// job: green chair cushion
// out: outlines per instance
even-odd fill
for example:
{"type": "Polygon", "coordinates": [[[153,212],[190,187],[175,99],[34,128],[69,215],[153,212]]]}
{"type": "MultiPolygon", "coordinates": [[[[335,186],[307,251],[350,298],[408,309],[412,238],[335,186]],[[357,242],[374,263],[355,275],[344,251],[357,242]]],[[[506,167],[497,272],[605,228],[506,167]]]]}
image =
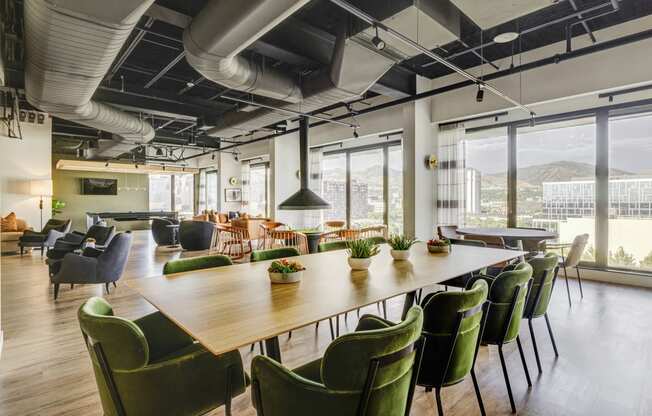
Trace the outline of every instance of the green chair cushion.
{"type": "Polygon", "coordinates": [[[251,262],[255,262],[262,261],[278,259],[288,257],[300,256],[300,252],[296,248],[292,247],[282,247],[280,248],[271,249],[265,250],[256,250],[251,253],[251,262]]]}
{"type": "Polygon", "coordinates": [[[319,244],[318,247],[318,252],[325,252],[339,250],[343,250],[347,248],[347,241],[333,241],[329,242],[324,242],[319,244]]]}
{"type": "Polygon", "coordinates": [[[163,274],[171,274],[191,271],[195,270],[211,268],[225,266],[233,264],[229,257],[222,255],[211,255],[209,256],[205,256],[171,260],[164,265],[163,274]]]}

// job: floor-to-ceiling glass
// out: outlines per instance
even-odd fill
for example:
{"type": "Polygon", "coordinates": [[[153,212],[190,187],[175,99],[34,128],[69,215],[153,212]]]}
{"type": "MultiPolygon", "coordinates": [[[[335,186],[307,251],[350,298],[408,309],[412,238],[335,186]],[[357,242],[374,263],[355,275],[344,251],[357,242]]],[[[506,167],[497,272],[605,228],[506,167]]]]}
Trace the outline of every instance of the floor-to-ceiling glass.
{"type": "Polygon", "coordinates": [[[350,155],[350,169],[351,173],[350,192],[350,216],[351,226],[357,228],[370,226],[384,223],[384,196],[383,173],[383,148],[375,148],[375,149],[353,152],[350,155]]]}
{"type": "Polygon", "coordinates": [[[346,153],[336,153],[334,154],[325,154],[322,160],[321,183],[321,190],[314,190],[319,193],[321,197],[331,204],[331,208],[323,211],[323,216],[324,220],[337,220],[346,221],[347,199],[346,195],[347,167],[346,161],[347,161],[346,153]]]}
{"type": "Polygon", "coordinates": [[[589,233],[589,244],[583,259],[589,261],[595,260],[595,183],[596,161],[596,126],[594,117],[519,128],[517,132],[517,180],[516,185],[517,207],[517,226],[524,227],[542,228],[558,233],[560,242],[570,242],[579,234],[589,233]]]}
{"type": "Polygon", "coordinates": [[[218,181],[218,172],[214,170],[206,172],[206,206],[208,210],[218,211],[218,198],[219,194],[218,181]]]}
{"type": "Polygon", "coordinates": [[[256,216],[267,216],[267,195],[268,169],[267,164],[250,164],[249,176],[250,180],[249,187],[249,214],[256,216]]]}
{"type": "Polygon", "coordinates": [[[188,218],[194,216],[194,175],[188,174],[179,174],[174,176],[174,209],[179,213],[180,217],[184,217],[188,218]]]}
{"type": "Polygon", "coordinates": [[[171,175],[153,174],[149,174],[149,211],[172,211],[172,203],[171,192],[172,184],[171,175]]]}
{"type": "Polygon", "coordinates": [[[608,262],[609,266],[652,270],[652,198],[652,113],[611,117],[609,121],[609,140],[610,172],[609,179],[608,262]]]}
{"type": "Polygon", "coordinates": [[[392,146],[388,148],[388,228],[390,234],[403,234],[403,156],[402,147],[400,146],[392,146]]]}

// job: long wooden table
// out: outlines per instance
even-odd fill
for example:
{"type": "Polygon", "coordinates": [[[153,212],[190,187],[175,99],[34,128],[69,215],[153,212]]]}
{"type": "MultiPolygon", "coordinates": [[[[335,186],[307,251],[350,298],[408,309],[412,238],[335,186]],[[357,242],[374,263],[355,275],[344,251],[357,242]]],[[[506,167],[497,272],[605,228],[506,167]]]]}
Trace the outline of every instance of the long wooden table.
{"type": "Polygon", "coordinates": [[[268,355],[280,361],[278,335],[365,306],[406,293],[404,313],[411,307],[417,290],[498,263],[516,258],[525,253],[519,251],[454,245],[450,254],[430,254],[422,242],[413,247],[409,261],[392,261],[387,244],[382,246],[381,253],[374,258],[369,271],[351,271],[347,262],[347,254],[344,250],[294,257],[306,267],[301,282],[293,284],[271,284],[266,271],[271,262],[248,263],[171,275],[129,280],[125,283],[139,293],[165,315],[212,352],[218,355],[265,339],[268,355]]]}

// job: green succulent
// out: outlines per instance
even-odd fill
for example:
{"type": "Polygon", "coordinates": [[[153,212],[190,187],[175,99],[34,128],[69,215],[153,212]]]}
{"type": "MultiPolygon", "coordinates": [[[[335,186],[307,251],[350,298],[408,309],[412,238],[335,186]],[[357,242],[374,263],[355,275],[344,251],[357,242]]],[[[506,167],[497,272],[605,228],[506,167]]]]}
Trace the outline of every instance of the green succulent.
{"type": "Polygon", "coordinates": [[[408,250],[419,241],[415,238],[409,238],[404,235],[393,235],[388,239],[388,243],[392,249],[397,250],[408,250]]]}
{"type": "Polygon", "coordinates": [[[380,252],[380,248],[377,244],[370,240],[366,239],[359,239],[355,240],[347,241],[347,250],[351,258],[369,258],[376,255],[380,252]]]}

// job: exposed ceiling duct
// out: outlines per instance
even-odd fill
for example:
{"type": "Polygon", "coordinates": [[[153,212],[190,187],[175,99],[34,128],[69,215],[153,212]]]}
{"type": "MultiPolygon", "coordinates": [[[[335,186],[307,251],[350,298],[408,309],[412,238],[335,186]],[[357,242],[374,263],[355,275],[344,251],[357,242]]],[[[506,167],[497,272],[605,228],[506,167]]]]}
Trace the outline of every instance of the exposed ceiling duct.
{"type": "Polygon", "coordinates": [[[54,116],[114,134],[114,140],[101,142],[99,152],[102,156],[114,157],[133,148],[133,142],[147,142],[154,138],[155,132],[151,125],[139,118],[108,105],[91,100],[94,93],[118,53],[141,17],[155,0],[125,0],[109,4],[99,0],[31,0],[24,3],[26,55],[25,62],[25,88],[27,101],[34,106],[54,116]]]}
{"type": "MultiPolygon", "coordinates": [[[[270,68],[263,68],[252,60],[236,55],[305,4],[307,0],[258,0],[244,3],[239,0],[210,0],[184,32],[184,45],[188,62],[208,79],[233,89],[249,92],[276,100],[275,107],[306,113],[340,102],[346,102],[358,98],[392,67],[395,61],[391,56],[378,52],[371,43],[361,39],[347,38],[343,32],[337,39],[330,67],[326,70],[316,72],[301,80],[293,74],[270,68]]],[[[216,127],[207,131],[207,135],[229,138],[286,120],[287,113],[266,109],[227,113],[216,127]]]]}

